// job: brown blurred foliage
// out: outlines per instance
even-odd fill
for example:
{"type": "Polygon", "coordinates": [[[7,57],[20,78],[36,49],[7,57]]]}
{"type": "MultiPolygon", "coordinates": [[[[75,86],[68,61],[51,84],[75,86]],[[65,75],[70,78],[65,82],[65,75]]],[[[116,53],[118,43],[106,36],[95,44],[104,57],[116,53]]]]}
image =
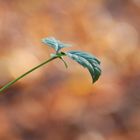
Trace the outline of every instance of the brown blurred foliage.
{"type": "Polygon", "coordinates": [[[88,72],[80,66],[68,59],[69,67],[67,70],[59,60],[52,62],[47,66],[40,69],[34,72],[11,87],[0,95],[0,140],[140,140],[140,63],[140,0],[23,0],[0,0],[0,84],[1,86],[48,58],[52,50],[40,43],[41,38],[52,36],[63,41],[74,44],[72,49],[88,51],[96,55],[102,61],[102,75],[95,85],[91,85],[91,80],[88,72]]]}

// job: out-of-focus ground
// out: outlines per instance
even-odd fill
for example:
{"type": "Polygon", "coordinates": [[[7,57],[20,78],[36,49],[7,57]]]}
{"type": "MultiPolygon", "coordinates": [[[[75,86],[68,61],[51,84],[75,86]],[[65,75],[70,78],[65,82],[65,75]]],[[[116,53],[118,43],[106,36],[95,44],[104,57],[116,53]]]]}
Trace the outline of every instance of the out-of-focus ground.
{"type": "Polygon", "coordinates": [[[6,83],[16,78],[21,74],[45,60],[49,58],[49,56],[54,51],[50,48],[41,44],[41,39],[45,37],[52,36],[65,42],[73,44],[73,48],[66,49],[82,50],[90,52],[97,56],[101,60],[102,74],[100,79],[93,85],[91,83],[91,78],[88,72],[79,65],[72,61],[66,58],[69,65],[67,70],[61,61],[57,60],[34,72],[11,87],[0,95],[0,140],[140,140],[140,0],[23,0],[0,0],[0,84],[1,88],[6,83]]]}

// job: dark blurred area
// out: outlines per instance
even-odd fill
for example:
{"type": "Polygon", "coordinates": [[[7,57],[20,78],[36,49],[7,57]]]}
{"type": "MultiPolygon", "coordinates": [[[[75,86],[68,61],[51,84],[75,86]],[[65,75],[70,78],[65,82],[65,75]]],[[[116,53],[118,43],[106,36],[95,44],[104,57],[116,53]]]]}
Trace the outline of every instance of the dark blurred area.
{"type": "Polygon", "coordinates": [[[62,41],[73,44],[73,47],[67,49],[82,50],[93,53],[101,60],[102,74],[99,80],[94,84],[91,83],[91,78],[88,72],[79,65],[69,59],[65,58],[69,65],[68,69],[65,68],[60,60],[56,60],[32,73],[12,86],[0,95],[0,140],[140,140],[140,0],[23,0],[0,0],[0,86],[2,86],[43,61],[49,58],[53,50],[50,48],[41,44],[41,38],[52,36],[62,41]]]}

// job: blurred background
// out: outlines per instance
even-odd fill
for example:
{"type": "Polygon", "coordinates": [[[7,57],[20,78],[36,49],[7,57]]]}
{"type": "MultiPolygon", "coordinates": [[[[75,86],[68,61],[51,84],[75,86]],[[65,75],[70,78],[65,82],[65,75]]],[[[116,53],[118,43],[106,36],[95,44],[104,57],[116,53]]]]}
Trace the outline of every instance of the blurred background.
{"type": "Polygon", "coordinates": [[[71,49],[76,50],[83,50],[94,54],[101,60],[102,74],[99,80],[94,84],[91,83],[91,78],[87,70],[69,59],[65,58],[69,65],[67,70],[60,60],[56,60],[32,73],[12,86],[0,95],[0,140],[140,140],[140,50],[140,0],[23,0],[0,0],[0,86],[2,86],[48,58],[54,50],[40,43],[42,38],[52,36],[67,43],[73,44],[72,48],[65,49],[64,51],[71,49]]]}

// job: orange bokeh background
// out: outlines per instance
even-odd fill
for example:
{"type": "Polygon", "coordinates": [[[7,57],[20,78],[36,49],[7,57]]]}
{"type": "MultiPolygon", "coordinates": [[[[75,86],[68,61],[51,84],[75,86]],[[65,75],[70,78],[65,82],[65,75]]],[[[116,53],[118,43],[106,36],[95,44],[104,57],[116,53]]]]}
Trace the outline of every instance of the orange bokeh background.
{"type": "Polygon", "coordinates": [[[42,38],[52,36],[62,41],[72,44],[73,47],[64,49],[64,51],[71,50],[82,50],[92,53],[98,57],[101,61],[102,74],[99,80],[94,84],[91,83],[91,78],[87,70],[82,68],[81,66],[67,58],[64,59],[68,62],[69,68],[65,69],[64,65],[60,60],[56,60],[32,73],[12,86],[0,95],[0,140],[140,140],[140,60],[140,4],[139,0],[23,0],[0,0],[0,86],[2,86],[43,61],[49,58],[53,51],[50,47],[46,46],[41,43],[42,38]]]}

